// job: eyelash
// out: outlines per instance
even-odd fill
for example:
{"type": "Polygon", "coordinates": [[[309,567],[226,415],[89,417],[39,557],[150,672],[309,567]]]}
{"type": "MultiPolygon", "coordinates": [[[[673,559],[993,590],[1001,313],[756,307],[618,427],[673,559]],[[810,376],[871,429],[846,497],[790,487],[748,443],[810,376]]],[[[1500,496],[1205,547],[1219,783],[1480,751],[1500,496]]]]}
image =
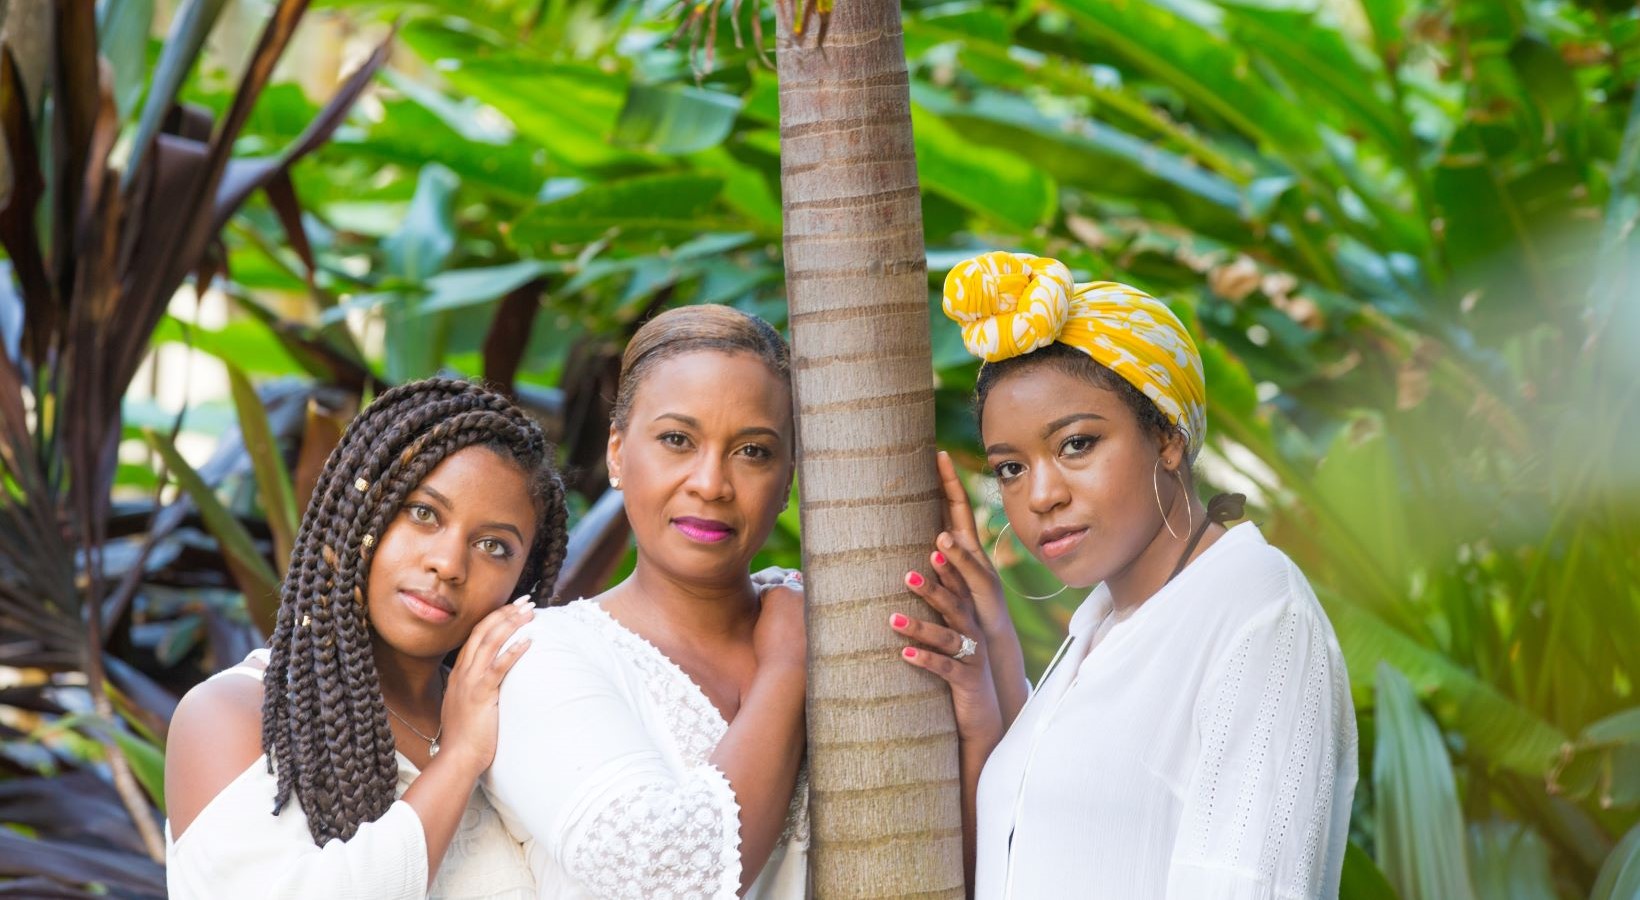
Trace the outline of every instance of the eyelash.
{"type": "MultiPolygon", "coordinates": [[[[658,439],[662,444],[670,449],[679,450],[687,449],[691,442],[687,436],[678,432],[667,432],[660,435],[658,439]]],[[[749,450],[754,452],[746,455],[757,461],[766,461],[774,458],[774,452],[761,444],[751,443],[738,448],[736,452],[744,453],[749,450]]]]}
{"type": "MultiPolygon", "coordinates": [[[[1060,444],[1061,455],[1079,456],[1088,452],[1098,443],[1098,437],[1082,434],[1077,434],[1069,437],[1060,444]],[[1070,449],[1073,442],[1085,442],[1085,446],[1080,449],[1070,449]]],[[[1022,468],[1018,462],[1006,461],[993,466],[993,474],[1000,482],[1008,482],[1019,475],[1018,470],[1010,474],[1006,471],[1009,467],[1022,468]]]]}
{"type": "MultiPolygon", "coordinates": [[[[405,513],[413,523],[420,525],[429,525],[437,522],[437,514],[431,507],[421,503],[410,503],[405,506],[405,513]],[[420,518],[417,513],[426,513],[429,518],[420,518]]],[[[511,559],[516,553],[506,541],[491,537],[479,539],[477,545],[494,544],[496,551],[482,550],[486,555],[499,560],[511,559]]]]}

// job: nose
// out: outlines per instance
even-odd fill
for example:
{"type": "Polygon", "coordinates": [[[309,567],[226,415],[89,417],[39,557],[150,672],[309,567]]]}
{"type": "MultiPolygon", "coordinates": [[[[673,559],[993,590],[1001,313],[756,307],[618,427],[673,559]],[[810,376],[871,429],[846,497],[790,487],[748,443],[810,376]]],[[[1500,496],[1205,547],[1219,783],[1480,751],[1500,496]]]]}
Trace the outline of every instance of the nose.
{"type": "Polygon", "coordinates": [[[1038,515],[1045,515],[1070,501],[1069,492],[1066,482],[1056,466],[1052,465],[1033,466],[1030,472],[1028,503],[1029,510],[1038,515]]]}
{"type": "Polygon", "coordinates": [[[732,483],[724,460],[716,453],[699,453],[691,470],[686,487],[690,492],[705,501],[717,501],[731,499],[733,495],[732,483]]]}
{"type": "Polygon", "coordinates": [[[430,537],[424,549],[422,562],[425,570],[434,575],[440,581],[458,585],[465,580],[467,559],[465,539],[453,529],[443,529],[430,537]]]}

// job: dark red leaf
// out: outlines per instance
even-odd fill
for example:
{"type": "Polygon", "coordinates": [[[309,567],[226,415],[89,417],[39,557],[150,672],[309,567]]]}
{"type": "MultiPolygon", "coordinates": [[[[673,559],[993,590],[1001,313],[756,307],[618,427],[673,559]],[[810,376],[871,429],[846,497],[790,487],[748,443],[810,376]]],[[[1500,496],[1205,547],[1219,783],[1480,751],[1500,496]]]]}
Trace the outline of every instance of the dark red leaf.
{"type": "Polygon", "coordinates": [[[287,167],[283,167],[265,182],[264,189],[269,201],[279,218],[290,245],[304,264],[308,283],[312,288],[316,270],[316,261],[302,222],[302,211],[287,167]]]}
{"type": "Polygon", "coordinates": [[[88,167],[93,164],[92,147],[99,105],[99,71],[94,0],[63,0],[54,4],[56,50],[54,60],[53,120],[55,124],[55,166],[53,261],[65,299],[76,268],[70,246],[85,195],[88,167]]]}
{"type": "Polygon", "coordinates": [[[9,48],[0,48],[0,124],[11,162],[13,181],[11,193],[0,213],[0,241],[8,253],[24,299],[28,354],[37,366],[46,358],[46,350],[55,331],[56,302],[36,227],[36,213],[45,188],[38,157],[36,137],[16,60],[9,48]]]}
{"type": "Polygon", "coordinates": [[[515,378],[528,344],[533,323],[540,308],[544,281],[536,279],[508,293],[501,301],[483,343],[483,376],[485,380],[510,395],[515,378]]]}
{"type": "Polygon", "coordinates": [[[31,840],[6,829],[0,829],[0,876],[21,877],[45,877],[71,884],[101,883],[109,887],[134,892],[145,897],[163,897],[165,893],[164,869],[143,855],[50,839],[31,840]]]}

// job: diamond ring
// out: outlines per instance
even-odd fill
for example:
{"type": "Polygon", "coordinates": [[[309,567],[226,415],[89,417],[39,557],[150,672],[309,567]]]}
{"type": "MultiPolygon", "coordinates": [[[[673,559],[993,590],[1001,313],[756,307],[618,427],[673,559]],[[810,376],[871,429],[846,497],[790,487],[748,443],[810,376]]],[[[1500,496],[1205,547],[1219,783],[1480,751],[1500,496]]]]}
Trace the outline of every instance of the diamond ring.
{"type": "Polygon", "coordinates": [[[956,653],[951,654],[951,658],[959,661],[974,655],[977,649],[977,642],[972,638],[964,634],[959,634],[961,644],[959,649],[956,653]]]}

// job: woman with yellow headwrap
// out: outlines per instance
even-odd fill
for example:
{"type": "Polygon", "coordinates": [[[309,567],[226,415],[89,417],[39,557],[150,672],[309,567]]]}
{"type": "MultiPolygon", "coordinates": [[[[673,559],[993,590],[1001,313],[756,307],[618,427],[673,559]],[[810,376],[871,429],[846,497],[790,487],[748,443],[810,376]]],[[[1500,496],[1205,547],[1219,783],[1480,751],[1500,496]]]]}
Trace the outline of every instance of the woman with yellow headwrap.
{"type": "Polygon", "coordinates": [[[1217,497],[1205,507],[1194,494],[1191,465],[1204,444],[1206,392],[1200,355],[1187,330],[1165,305],[1135,288],[1109,282],[1075,284],[1063,263],[1023,254],[993,252],[957,265],[945,281],[944,312],[961,326],[965,346],[983,360],[975,403],[989,468],[995,473],[1008,523],[1021,543],[1069,587],[1094,589],[1069,622],[1069,635],[1033,691],[1028,684],[997,572],[982,549],[963,488],[947,455],[939,455],[950,520],[930,557],[930,573],[909,572],[905,583],[944,617],[943,625],[896,613],[888,624],[909,641],[901,657],[951,684],[961,740],[967,834],[976,897],[1243,900],[1337,896],[1357,768],[1357,739],[1345,667],[1332,629],[1302,573],[1249,522],[1227,529],[1223,523],[1239,516],[1240,498],[1217,497]]]}

